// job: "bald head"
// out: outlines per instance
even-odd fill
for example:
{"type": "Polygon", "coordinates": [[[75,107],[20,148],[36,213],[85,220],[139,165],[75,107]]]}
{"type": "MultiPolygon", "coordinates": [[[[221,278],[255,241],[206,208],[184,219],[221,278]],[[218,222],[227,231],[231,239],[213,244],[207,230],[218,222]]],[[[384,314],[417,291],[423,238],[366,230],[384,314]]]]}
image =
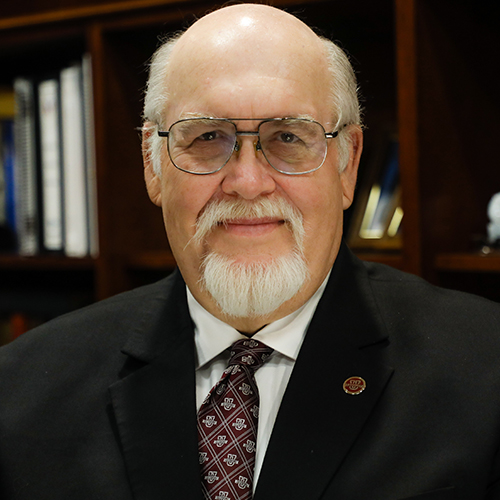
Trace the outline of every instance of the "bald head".
{"type": "Polygon", "coordinates": [[[206,41],[213,39],[216,45],[222,45],[237,40],[243,41],[247,40],[254,43],[264,39],[277,40],[284,37],[289,43],[293,37],[299,37],[304,44],[319,39],[310,28],[296,17],[282,10],[267,5],[255,4],[238,4],[217,10],[203,17],[196,22],[185,32],[186,38],[193,38],[200,36],[206,41]]]}
{"type": "Polygon", "coordinates": [[[220,9],[202,18],[189,28],[180,39],[172,54],[172,62],[181,63],[188,57],[191,63],[207,66],[218,64],[220,70],[241,70],[251,67],[258,71],[276,69],[282,66],[307,64],[308,68],[318,64],[326,67],[326,55],[323,44],[310,28],[295,17],[283,11],[270,6],[253,4],[243,4],[220,9]]]}

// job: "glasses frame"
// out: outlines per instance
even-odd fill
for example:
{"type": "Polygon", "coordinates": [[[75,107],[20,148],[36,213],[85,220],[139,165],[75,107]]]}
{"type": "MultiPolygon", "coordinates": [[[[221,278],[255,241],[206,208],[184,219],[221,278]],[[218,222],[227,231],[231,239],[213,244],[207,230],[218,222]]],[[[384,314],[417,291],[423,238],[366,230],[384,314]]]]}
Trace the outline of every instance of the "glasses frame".
{"type": "MultiPolygon", "coordinates": [[[[235,140],[232,152],[222,166],[213,171],[205,172],[195,172],[184,169],[178,166],[174,161],[171,154],[169,141],[167,141],[167,148],[170,160],[176,168],[184,172],[195,175],[209,175],[219,172],[230,160],[234,152],[239,150],[240,146],[237,140],[237,136],[253,136],[259,138],[255,146],[257,151],[261,151],[268,164],[276,171],[285,175],[302,175],[314,172],[320,168],[325,162],[328,150],[328,141],[326,143],[324,156],[319,166],[310,170],[302,172],[289,172],[278,169],[270,162],[262,148],[260,141],[260,128],[263,123],[290,120],[302,121],[319,125],[322,129],[324,134],[325,140],[337,138],[339,130],[327,133],[322,124],[314,120],[305,118],[286,117],[282,118],[226,118],[204,117],[195,117],[193,118],[187,118],[178,120],[171,125],[167,131],[157,130],[158,136],[162,137],[169,138],[171,129],[177,124],[187,121],[198,120],[210,120],[231,123],[235,129],[235,140]],[[257,131],[237,131],[236,121],[258,121],[257,131]]],[[[343,125],[340,130],[345,127],[343,125]]]]}

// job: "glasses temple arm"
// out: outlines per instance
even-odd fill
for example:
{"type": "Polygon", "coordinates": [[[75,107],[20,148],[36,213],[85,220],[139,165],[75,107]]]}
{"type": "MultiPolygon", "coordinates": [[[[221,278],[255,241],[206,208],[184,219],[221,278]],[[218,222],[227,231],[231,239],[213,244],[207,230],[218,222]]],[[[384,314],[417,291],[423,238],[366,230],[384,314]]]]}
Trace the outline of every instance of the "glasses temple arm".
{"type": "Polygon", "coordinates": [[[325,133],[325,138],[328,139],[332,139],[338,136],[339,132],[340,131],[334,131],[336,132],[329,133],[325,133]]]}

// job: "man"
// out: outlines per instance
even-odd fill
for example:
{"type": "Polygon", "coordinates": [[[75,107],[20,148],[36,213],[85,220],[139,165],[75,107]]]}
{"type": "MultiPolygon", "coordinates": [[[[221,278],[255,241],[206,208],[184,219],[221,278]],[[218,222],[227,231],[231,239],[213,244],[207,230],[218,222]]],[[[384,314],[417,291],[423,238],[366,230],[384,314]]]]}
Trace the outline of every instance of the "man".
{"type": "Polygon", "coordinates": [[[151,200],[162,208],[166,231],[180,270],[167,280],[116,297],[45,325],[2,350],[0,360],[0,497],[8,499],[230,499],[387,500],[500,499],[498,446],[500,437],[500,307],[485,300],[434,288],[419,279],[382,266],[359,262],[342,243],[342,213],[352,202],[362,141],[354,77],[345,56],[294,17],[264,5],[236,5],[206,15],[173,42],[161,47],[153,60],[145,103],[144,158],[146,183],[151,200]],[[243,345],[262,349],[257,371],[245,365],[251,351],[226,370],[243,345]],[[227,444],[240,436],[232,427],[240,425],[249,437],[259,423],[253,439],[227,444]],[[225,416],[237,406],[244,418],[232,421],[225,416]],[[235,453],[214,455],[229,445],[235,453]],[[212,425],[223,430],[210,435],[212,425]],[[249,382],[233,383],[240,376],[249,382]]]}

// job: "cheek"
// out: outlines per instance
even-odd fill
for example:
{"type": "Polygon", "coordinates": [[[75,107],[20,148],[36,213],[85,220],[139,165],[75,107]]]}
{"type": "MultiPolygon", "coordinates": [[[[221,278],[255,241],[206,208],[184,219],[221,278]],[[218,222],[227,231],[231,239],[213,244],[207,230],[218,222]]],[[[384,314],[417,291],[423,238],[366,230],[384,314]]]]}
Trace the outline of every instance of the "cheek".
{"type": "Polygon", "coordinates": [[[343,214],[342,203],[338,193],[332,190],[318,192],[317,198],[312,205],[309,220],[306,226],[310,226],[311,230],[311,239],[313,246],[315,241],[327,239],[328,240],[332,239],[332,234],[337,232],[339,227],[339,222],[341,225],[343,214]]]}
{"type": "Polygon", "coordinates": [[[304,216],[305,220],[308,220],[308,224],[321,225],[327,226],[342,213],[342,191],[339,180],[330,176],[323,176],[310,185],[304,184],[300,190],[296,190],[295,203],[304,216]]]}
{"type": "Polygon", "coordinates": [[[303,214],[306,236],[306,246],[311,257],[316,255],[323,260],[329,254],[331,245],[337,241],[342,231],[343,212],[342,199],[342,191],[339,180],[330,176],[322,176],[324,177],[308,189],[302,191],[300,199],[297,199],[297,205],[303,214]]]}
{"type": "Polygon", "coordinates": [[[162,204],[164,221],[169,239],[176,238],[180,245],[185,245],[194,234],[196,221],[200,212],[212,196],[215,188],[213,179],[208,179],[204,176],[195,176],[177,170],[173,167],[169,172],[164,172],[162,184],[162,204]]]}

